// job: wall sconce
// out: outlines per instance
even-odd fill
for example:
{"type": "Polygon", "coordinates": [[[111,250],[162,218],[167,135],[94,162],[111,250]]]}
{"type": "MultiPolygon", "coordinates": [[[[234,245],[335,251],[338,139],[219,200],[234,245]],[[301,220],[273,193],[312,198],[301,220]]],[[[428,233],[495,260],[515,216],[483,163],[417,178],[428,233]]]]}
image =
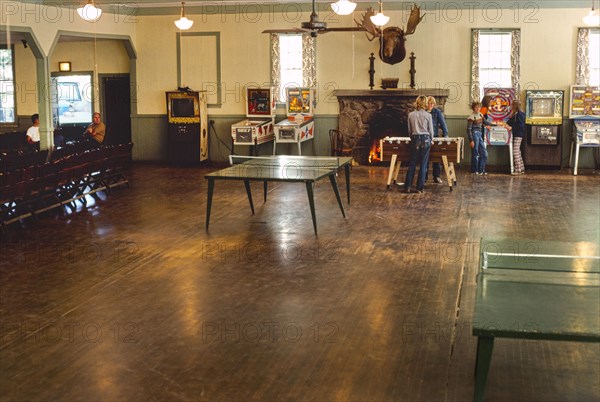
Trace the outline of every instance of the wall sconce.
{"type": "Polygon", "coordinates": [[[193,21],[188,19],[185,17],[184,6],[185,2],[182,2],[180,19],[174,22],[177,28],[181,30],[186,30],[191,28],[193,24],[193,21]]]}
{"type": "Polygon", "coordinates": [[[81,18],[88,22],[95,22],[99,20],[102,14],[102,10],[94,5],[93,0],[87,0],[87,4],[83,7],[76,8],[78,13],[81,18]]]}
{"type": "Polygon", "coordinates": [[[63,61],[59,62],[59,71],[62,72],[70,72],[71,70],[71,62],[66,61],[63,61]]]}
{"type": "Polygon", "coordinates": [[[357,4],[351,1],[347,0],[339,0],[335,3],[331,3],[331,7],[336,14],[341,15],[348,15],[352,13],[355,9],[357,4]]]}
{"type": "Polygon", "coordinates": [[[379,3],[379,12],[375,15],[370,17],[371,21],[377,26],[382,26],[388,23],[390,18],[390,17],[386,16],[383,14],[382,5],[382,1],[380,0],[379,3]]]}

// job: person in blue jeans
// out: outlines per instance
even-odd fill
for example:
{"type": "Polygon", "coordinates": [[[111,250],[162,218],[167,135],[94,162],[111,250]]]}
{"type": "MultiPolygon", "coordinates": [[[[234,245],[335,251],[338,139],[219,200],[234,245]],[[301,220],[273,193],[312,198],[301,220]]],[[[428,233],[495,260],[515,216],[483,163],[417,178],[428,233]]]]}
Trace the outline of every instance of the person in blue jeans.
{"type": "Polygon", "coordinates": [[[410,194],[416,168],[417,161],[420,160],[419,174],[416,188],[418,193],[423,193],[429,158],[429,154],[433,136],[433,124],[431,115],[427,110],[427,97],[422,95],[417,97],[415,104],[415,110],[409,113],[408,120],[408,130],[411,140],[411,158],[405,181],[405,192],[410,194]]]}
{"type": "MultiPolygon", "coordinates": [[[[427,96],[428,105],[427,109],[432,117],[434,138],[440,136],[439,130],[441,129],[443,137],[448,137],[448,129],[442,111],[436,107],[437,103],[435,98],[432,96],[427,96]]],[[[442,183],[441,176],[441,163],[437,162],[432,162],[433,178],[434,183],[440,184],[442,183]]]]}
{"type": "Polygon", "coordinates": [[[487,151],[483,136],[483,125],[491,126],[491,123],[484,118],[480,111],[482,105],[481,102],[475,101],[471,103],[472,114],[467,119],[467,134],[470,146],[472,150],[471,161],[471,172],[480,175],[487,175],[486,169],[487,155],[487,151]]]}

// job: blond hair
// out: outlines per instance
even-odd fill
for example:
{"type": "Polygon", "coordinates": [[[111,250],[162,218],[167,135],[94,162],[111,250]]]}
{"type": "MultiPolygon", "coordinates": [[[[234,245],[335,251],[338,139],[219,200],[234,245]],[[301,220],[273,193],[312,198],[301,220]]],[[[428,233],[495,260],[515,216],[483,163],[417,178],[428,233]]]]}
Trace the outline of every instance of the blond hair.
{"type": "Polygon", "coordinates": [[[514,99],[512,103],[512,108],[518,112],[522,112],[522,107],[521,103],[519,99],[514,99]]]}
{"type": "Polygon", "coordinates": [[[414,105],[417,110],[426,110],[427,108],[427,103],[428,99],[426,96],[422,95],[421,95],[417,97],[417,98],[414,105]]]}
{"type": "Polygon", "coordinates": [[[433,103],[434,108],[437,104],[435,97],[431,96],[428,96],[427,99],[428,104],[431,103],[433,103]]]}

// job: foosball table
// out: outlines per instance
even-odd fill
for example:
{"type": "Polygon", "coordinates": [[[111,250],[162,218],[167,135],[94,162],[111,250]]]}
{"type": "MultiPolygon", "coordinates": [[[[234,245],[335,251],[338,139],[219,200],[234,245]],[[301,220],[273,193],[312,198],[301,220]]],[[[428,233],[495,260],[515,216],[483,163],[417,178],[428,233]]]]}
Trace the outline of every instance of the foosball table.
{"type": "MultiPolygon", "coordinates": [[[[451,192],[457,181],[453,163],[460,163],[464,155],[464,139],[457,137],[440,137],[434,138],[430,149],[429,162],[439,162],[443,164],[445,175],[451,192]]],[[[411,153],[411,137],[386,137],[380,140],[380,159],[383,161],[390,161],[387,184],[388,189],[392,181],[396,183],[402,161],[410,161],[411,153]]]]}

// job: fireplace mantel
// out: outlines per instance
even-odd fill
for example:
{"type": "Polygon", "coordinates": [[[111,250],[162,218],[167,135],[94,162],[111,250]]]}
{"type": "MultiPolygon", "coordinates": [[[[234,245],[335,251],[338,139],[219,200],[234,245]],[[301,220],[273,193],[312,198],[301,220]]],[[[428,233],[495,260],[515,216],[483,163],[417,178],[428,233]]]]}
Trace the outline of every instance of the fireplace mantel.
{"type": "Polygon", "coordinates": [[[379,97],[384,98],[407,97],[416,99],[416,97],[420,95],[431,96],[438,98],[444,98],[444,102],[449,95],[449,89],[433,88],[425,88],[423,89],[397,89],[375,90],[347,89],[337,90],[333,91],[333,95],[339,98],[342,97],[379,97]]]}
{"type": "Polygon", "coordinates": [[[345,136],[358,139],[355,143],[353,151],[354,158],[360,163],[366,163],[374,141],[387,135],[402,136],[408,136],[408,115],[414,108],[414,103],[417,97],[422,95],[435,97],[439,108],[443,111],[444,106],[449,95],[449,89],[433,88],[425,88],[421,89],[397,89],[375,90],[345,89],[333,91],[334,96],[338,97],[339,107],[339,116],[338,125],[339,129],[345,136]]]}

